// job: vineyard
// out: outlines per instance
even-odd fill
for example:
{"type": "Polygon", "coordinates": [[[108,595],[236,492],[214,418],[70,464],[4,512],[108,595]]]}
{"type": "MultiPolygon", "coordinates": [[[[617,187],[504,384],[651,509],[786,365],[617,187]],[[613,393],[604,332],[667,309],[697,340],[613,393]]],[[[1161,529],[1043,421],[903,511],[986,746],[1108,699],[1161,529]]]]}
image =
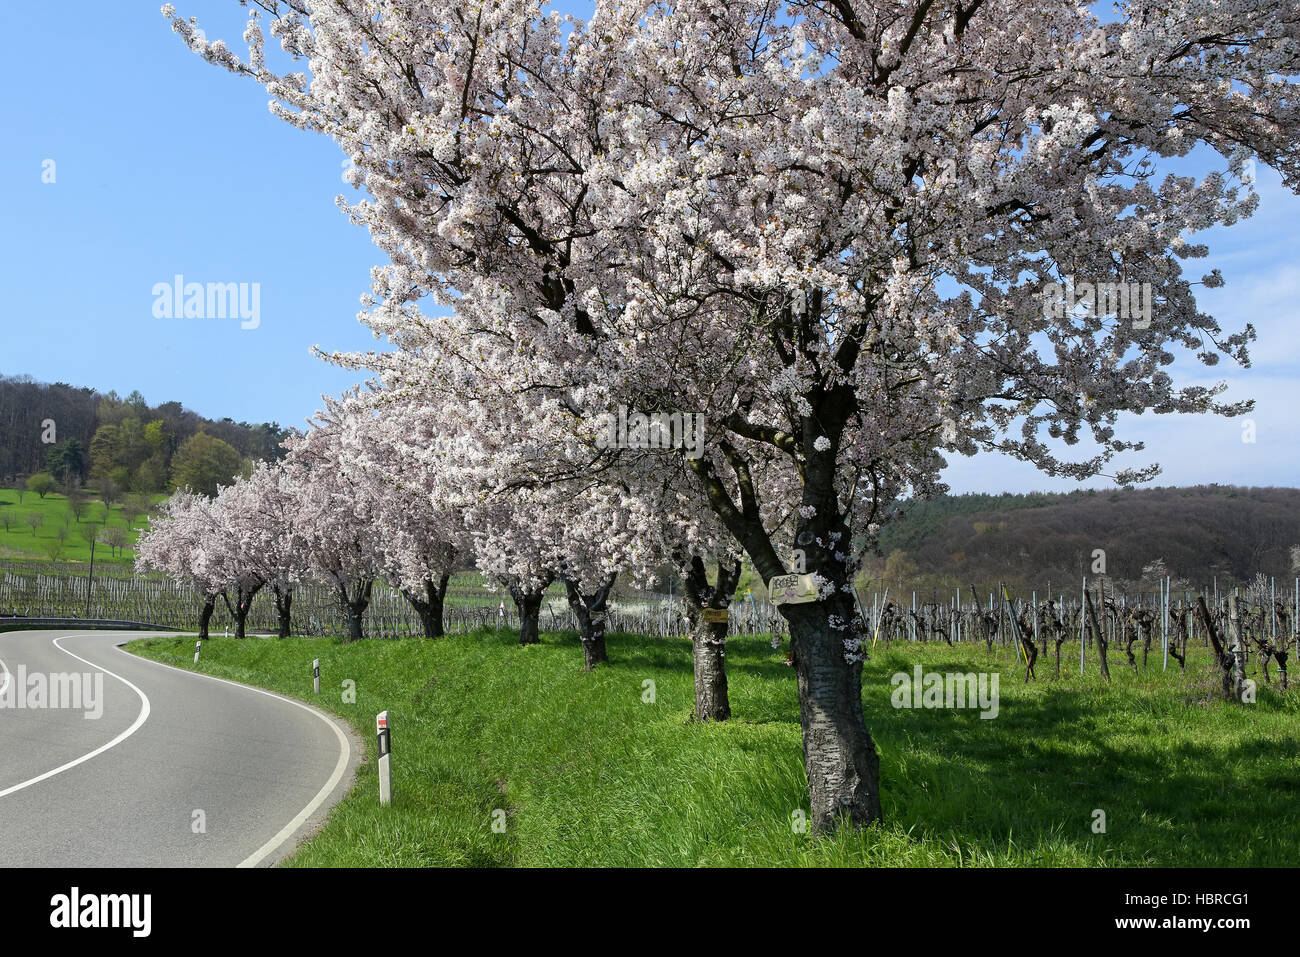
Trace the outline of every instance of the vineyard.
{"type": "MultiPolygon", "coordinates": [[[[1281,585],[1260,575],[1245,588],[1173,591],[1167,584],[1150,593],[1115,593],[1108,582],[1082,582],[1077,592],[1016,597],[1004,588],[980,597],[972,586],[943,600],[896,599],[889,591],[854,594],[873,649],[909,642],[983,645],[987,650],[1013,649],[1026,681],[1078,667],[1081,674],[1093,668],[1109,680],[1111,667],[1186,669],[1188,647],[1214,649],[1226,669],[1250,664],[1270,683],[1275,673],[1283,691],[1288,687],[1288,659],[1300,655],[1300,579],[1281,585]]],[[[91,583],[88,566],[25,562],[0,563],[0,618],[28,617],[138,621],[181,630],[193,630],[203,601],[197,590],[164,577],[100,567],[91,583]]],[[[491,589],[477,573],[461,572],[448,585],[444,617],[447,632],[464,633],[484,628],[520,628],[519,611],[504,591],[491,589]]],[[[689,637],[692,628],[679,596],[622,587],[610,603],[607,626],[611,632],[663,637],[689,637]]],[[[347,634],[347,627],[337,593],[326,585],[306,582],[294,590],[292,633],[311,636],[347,634]]],[[[381,639],[422,636],[422,620],[400,592],[380,583],[364,616],[365,635],[381,639]]],[[[787,622],[775,606],[747,591],[731,604],[728,630],[733,634],[768,634],[777,642],[788,637],[787,622]]],[[[539,624],[543,631],[578,631],[580,626],[558,584],[547,589],[539,624]]],[[[268,589],[255,597],[248,620],[250,631],[273,633],[277,625],[276,609],[268,589]]],[[[218,601],[211,625],[215,633],[233,630],[233,616],[225,601],[218,601]]]]}

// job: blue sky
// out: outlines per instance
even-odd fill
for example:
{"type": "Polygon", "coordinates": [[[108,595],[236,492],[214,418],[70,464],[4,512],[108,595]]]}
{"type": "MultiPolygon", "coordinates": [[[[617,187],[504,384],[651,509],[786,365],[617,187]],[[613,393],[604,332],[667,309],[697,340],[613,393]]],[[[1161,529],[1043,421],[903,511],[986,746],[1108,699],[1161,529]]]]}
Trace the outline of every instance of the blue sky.
{"type": "MultiPolygon", "coordinates": [[[[262,88],[199,61],[170,30],[154,0],[102,3],[78,0],[53,11],[41,5],[6,5],[0,37],[0,81],[6,92],[6,149],[0,152],[0,173],[11,186],[0,243],[0,270],[10,300],[0,339],[0,372],[127,392],[137,388],[152,402],[177,400],[207,416],[298,425],[319,406],[319,395],[352,385],[354,374],[331,367],[308,354],[311,345],[347,350],[381,346],[355,318],[379,250],[335,208],[334,197],[344,191],[342,156],[329,139],[296,131],[270,116],[262,88]],[[153,286],[180,274],[188,281],[260,284],[259,327],[241,330],[239,319],[164,319],[153,316],[153,286]],[[54,183],[41,182],[46,160],[54,160],[54,183]]],[[[1243,423],[1214,417],[1139,416],[1123,423],[1123,435],[1146,440],[1148,451],[1125,458],[1125,466],[1156,460],[1166,469],[1155,484],[1295,485],[1300,448],[1300,339],[1295,332],[1300,313],[1300,199],[1283,189],[1275,172],[1259,168],[1260,211],[1245,224],[1207,234],[1212,256],[1195,273],[1221,268],[1228,285],[1202,293],[1201,304],[1230,330],[1252,321],[1259,331],[1252,370],[1179,363],[1174,374],[1183,383],[1230,380],[1229,398],[1255,397],[1255,443],[1242,442],[1243,423]]],[[[1077,488],[1000,457],[956,458],[944,476],[956,492],[1077,488]]],[[[176,7],[243,56],[244,11],[232,0],[179,0],[176,7]]]]}

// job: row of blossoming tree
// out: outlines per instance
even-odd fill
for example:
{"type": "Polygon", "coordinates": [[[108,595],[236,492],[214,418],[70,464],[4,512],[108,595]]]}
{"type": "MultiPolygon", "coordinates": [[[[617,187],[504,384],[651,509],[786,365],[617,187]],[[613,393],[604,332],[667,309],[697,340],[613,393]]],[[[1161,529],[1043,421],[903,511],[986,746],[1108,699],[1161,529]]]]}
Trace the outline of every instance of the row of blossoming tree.
{"type": "MultiPolygon", "coordinates": [[[[244,59],[167,6],[173,29],[204,59],[264,85],[277,117],[340,145],[361,198],[340,203],[385,254],[362,318],[393,350],[329,358],[378,377],[358,405],[400,407],[406,416],[374,450],[341,419],[302,441],[287,474],[311,479],[303,548],[293,554],[328,571],[357,603],[356,582],[380,565],[414,591],[441,580],[413,540],[381,558],[337,538],[384,527],[377,516],[450,480],[492,555],[480,560],[527,601],[546,577],[531,557],[553,548],[578,566],[576,596],[598,602],[613,567],[638,561],[642,533],[680,560],[697,603],[726,603],[730,565],[711,583],[699,556],[744,554],[766,580],[802,562],[816,578],[818,601],[787,605],[814,828],[879,821],[878,757],[861,711],[862,635],[849,584],[887,509],[900,495],[936,492],[946,453],[1004,452],[1057,476],[1088,478],[1137,445],[1115,436],[1121,413],[1242,412],[1214,386],[1176,385],[1168,367],[1178,358],[1245,362],[1252,329],[1227,334],[1198,307],[1184,261],[1207,254],[1189,235],[1251,213],[1254,160],[1272,165],[1291,189],[1298,187],[1300,11],[1292,0],[1122,0],[1107,23],[1079,3],[1039,0],[596,0],[586,21],[545,11],[533,0],[254,0],[244,59]],[[617,409],[704,415],[703,454],[605,442],[605,416],[617,409]],[[1044,308],[1045,290],[1091,287],[1150,289],[1140,322],[1120,308],[1044,308]],[[1194,150],[1216,171],[1200,176],[1166,174],[1158,163],[1194,150]],[[356,491],[363,479],[385,483],[374,500],[356,491]],[[625,523],[598,518],[616,500],[625,523]],[[264,24],[281,48],[267,53],[264,24]]],[[[1156,474],[1146,466],[1113,472],[1124,483],[1156,474]]],[[[697,641],[697,662],[707,671],[717,646],[697,641]]]]}

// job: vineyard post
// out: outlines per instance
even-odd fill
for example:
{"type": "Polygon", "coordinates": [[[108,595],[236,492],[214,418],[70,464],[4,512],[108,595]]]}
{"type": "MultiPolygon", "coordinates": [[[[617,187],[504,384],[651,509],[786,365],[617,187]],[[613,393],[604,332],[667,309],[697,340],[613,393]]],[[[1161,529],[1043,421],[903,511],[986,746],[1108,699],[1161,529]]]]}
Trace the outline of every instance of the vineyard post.
{"type": "Polygon", "coordinates": [[[1233,671],[1232,678],[1234,695],[1240,701],[1245,678],[1245,652],[1241,626],[1239,599],[1238,595],[1234,593],[1228,597],[1228,612],[1229,636],[1233,658],[1233,671]]]}
{"type": "Polygon", "coordinates": [[[870,620],[866,613],[865,608],[856,585],[853,585],[852,589],[858,611],[864,625],[870,628],[870,620]]]}
{"type": "Polygon", "coordinates": [[[1168,580],[1160,582],[1161,594],[1161,625],[1162,629],[1163,671],[1167,671],[1168,659],[1168,613],[1169,609],[1168,590],[1168,580]]]}
{"type": "Polygon", "coordinates": [[[1031,603],[1033,623],[1034,639],[1036,646],[1039,642],[1038,606],[1037,603],[1036,590],[1031,593],[1031,603]]]}
{"type": "Polygon", "coordinates": [[[1276,625],[1276,589],[1275,578],[1270,577],[1269,627],[1270,629],[1270,643],[1276,646],[1277,642],[1276,625]]]}
{"type": "Polygon", "coordinates": [[[88,577],[86,600],[86,611],[85,616],[88,621],[90,619],[91,605],[91,599],[93,584],[94,562],[95,542],[93,537],[90,543],[90,561],[88,577]]]}
{"type": "MultiPolygon", "coordinates": [[[[1097,648],[1101,675],[1109,683],[1110,678],[1106,654],[1106,649],[1108,642],[1101,625],[1097,620],[1095,609],[1090,594],[1085,591],[1084,596],[1085,609],[1093,640],[1097,648]]],[[[1104,602],[1104,591],[1099,586],[1099,601],[1104,602]]],[[[1103,603],[1103,611],[1105,607],[1103,603]]]]}
{"type": "Polygon", "coordinates": [[[1087,593],[1086,575],[1082,580],[1081,593],[1080,618],[1080,674],[1084,675],[1085,669],[1086,624],[1083,603],[1087,593]]]}
{"type": "MultiPolygon", "coordinates": [[[[999,644],[1005,641],[1007,634],[1006,623],[1005,619],[1006,605],[1005,600],[999,595],[998,614],[999,628],[998,636],[999,644]]],[[[990,599],[990,613],[993,608],[993,599],[991,594],[990,599]]]]}

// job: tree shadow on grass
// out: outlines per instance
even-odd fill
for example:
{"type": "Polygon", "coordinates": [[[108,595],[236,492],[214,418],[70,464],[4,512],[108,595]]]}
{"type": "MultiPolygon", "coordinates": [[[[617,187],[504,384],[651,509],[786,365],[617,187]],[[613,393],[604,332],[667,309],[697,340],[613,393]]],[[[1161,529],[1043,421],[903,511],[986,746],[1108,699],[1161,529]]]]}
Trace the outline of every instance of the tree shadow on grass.
{"type": "MultiPolygon", "coordinates": [[[[1033,695],[1004,697],[997,719],[984,720],[974,711],[890,707],[887,686],[877,680],[866,689],[868,719],[882,756],[882,785],[888,818],[906,830],[952,845],[1007,848],[1013,841],[1022,856],[1059,858],[1064,847],[1095,863],[1218,866],[1293,863],[1300,848],[1300,810],[1295,799],[1299,745],[1219,736],[1202,742],[1172,741],[1143,731],[1143,719],[1114,695],[1056,689],[1033,695]],[[1099,812],[1104,814],[1105,832],[1094,832],[1099,812]]],[[[926,670],[963,669],[961,663],[926,664],[926,670]]]]}

